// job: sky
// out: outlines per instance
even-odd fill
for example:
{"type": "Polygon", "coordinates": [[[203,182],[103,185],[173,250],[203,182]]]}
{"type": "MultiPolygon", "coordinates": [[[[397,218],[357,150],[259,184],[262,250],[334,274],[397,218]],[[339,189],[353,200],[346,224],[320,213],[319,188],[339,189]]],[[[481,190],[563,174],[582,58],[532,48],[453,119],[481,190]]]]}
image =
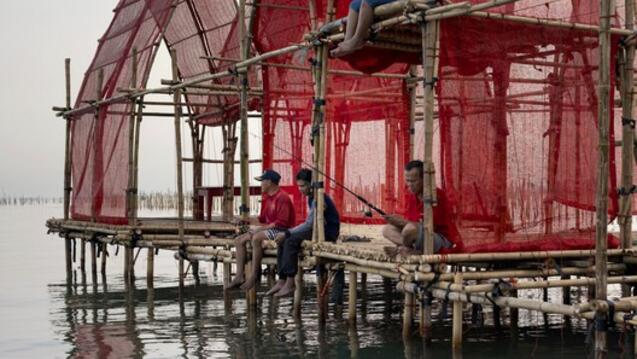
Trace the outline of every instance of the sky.
{"type": "MultiPolygon", "coordinates": [[[[117,0],[22,0],[3,2],[3,10],[0,14],[0,41],[3,45],[0,63],[4,85],[0,87],[0,195],[27,196],[63,196],[64,138],[65,124],[50,108],[65,105],[64,58],[71,58],[72,104],[75,99],[84,74],[94,55],[98,42],[110,23],[117,0]]],[[[162,191],[173,190],[176,184],[175,169],[174,129],[172,118],[146,118],[142,124],[140,147],[140,191],[162,191]]],[[[170,60],[166,50],[162,45],[151,72],[148,87],[159,87],[161,78],[170,78],[170,60]]],[[[204,172],[204,184],[218,185],[221,177],[216,169],[206,165],[204,172]]],[[[221,145],[217,135],[210,135],[207,146],[208,158],[219,158],[213,153],[218,153],[221,145]]],[[[260,147],[260,141],[253,138],[250,147],[252,156],[260,147]]],[[[186,131],[182,130],[186,157],[190,144],[186,131]]],[[[184,183],[191,183],[191,172],[186,164],[184,183]]],[[[259,170],[254,166],[251,171],[259,170]]]]}
{"type": "Polygon", "coordinates": [[[97,46],[97,40],[105,31],[110,21],[117,1],[101,0],[21,0],[22,1],[3,1],[3,9],[0,13],[0,41],[3,45],[0,61],[3,83],[0,92],[0,194],[61,196],[63,191],[64,137],[65,123],[51,111],[51,106],[65,106],[64,58],[71,57],[72,98],[74,102],[83,74],[88,67],[97,46]]]}

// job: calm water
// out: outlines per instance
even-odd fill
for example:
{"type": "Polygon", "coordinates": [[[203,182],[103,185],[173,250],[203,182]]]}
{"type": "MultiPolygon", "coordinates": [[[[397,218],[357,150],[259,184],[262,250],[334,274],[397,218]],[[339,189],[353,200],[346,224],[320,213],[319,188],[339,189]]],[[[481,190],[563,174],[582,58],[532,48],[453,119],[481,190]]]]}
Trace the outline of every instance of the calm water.
{"type": "MultiPolygon", "coordinates": [[[[131,357],[172,358],[231,357],[235,358],[338,357],[366,357],[443,358],[451,357],[449,319],[441,319],[440,307],[434,313],[439,322],[435,327],[433,344],[426,348],[416,334],[404,343],[401,334],[401,306],[400,295],[384,287],[383,282],[370,276],[366,290],[359,292],[359,319],[356,331],[347,324],[345,311],[335,306],[330,307],[330,317],[325,328],[318,328],[312,275],[305,276],[308,288],[303,305],[301,321],[296,321],[291,314],[291,299],[276,300],[260,299],[257,315],[247,315],[245,301],[241,293],[233,293],[231,300],[224,300],[221,283],[221,269],[215,273],[212,264],[202,264],[202,285],[196,288],[191,282],[179,298],[176,263],[169,252],[160,252],[156,259],[155,290],[147,290],[145,283],[145,254],[140,254],[136,268],[138,278],[135,290],[125,291],[122,277],[123,255],[116,255],[113,247],[108,264],[107,283],[100,278],[94,283],[77,271],[72,284],[67,285],[64,269],[63,241],[59,237],[46,234],[44,223],[47,218],[62,214],[59,206],[27,206],[23,207],[0,207],[0,264],[2,293],[0,297],[0,358],[114,358],[131,357]]],[[[463,358],[585,358],[591,355],[586,343],[587,333],[585,321],[571,320],[564,324],[562,317],[520,311],[520,328],[514,331],[506,327],[494,329],[490,308],[485,308],[485,326],[471,323],[471,311],[467,309],[463,358]]],[[[615,332],[610,335],[611,357],[628,357],[632,355],[632,339],[615,332]]],[[[553,302],[561,301],[560,289],[549,292],[553,302]]],[[[540,295],[539,291],[525,291],[519,295],[532,297],[540,295]]],[[[261,294],[267,285],[264,278],[261,294]]],[[[573,296],[584,295],[574,290],[573,296]]]]}

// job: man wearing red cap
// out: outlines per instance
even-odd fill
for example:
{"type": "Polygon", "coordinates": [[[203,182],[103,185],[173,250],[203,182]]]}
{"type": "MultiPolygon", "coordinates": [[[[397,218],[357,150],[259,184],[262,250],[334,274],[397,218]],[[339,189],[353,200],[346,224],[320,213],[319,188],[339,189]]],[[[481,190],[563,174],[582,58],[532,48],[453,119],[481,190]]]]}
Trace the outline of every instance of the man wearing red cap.
{"type": "Polygon", "coordinates": [[[241,289],[246,290],[253,288],[260,272],[263,253],[262,242],[267,239],[274,240],[277,234],[295,226],[295,213],[292,202],[288,194],[279,188],[279,184],[281,177],[276,171],[267,168],[261,176],[254,178],[261,182],[262,200],[260,214],[258,218],[260,226],[251,227],[249,231],[239,236],[235,240],[237,267],[236,275],[226,289],[231,289],[241,286],[241,289]],[[246,280],[244,270],[247,256],[246,251],[246,244],[251,241],[252,249],[252,271],[246,280]]]}

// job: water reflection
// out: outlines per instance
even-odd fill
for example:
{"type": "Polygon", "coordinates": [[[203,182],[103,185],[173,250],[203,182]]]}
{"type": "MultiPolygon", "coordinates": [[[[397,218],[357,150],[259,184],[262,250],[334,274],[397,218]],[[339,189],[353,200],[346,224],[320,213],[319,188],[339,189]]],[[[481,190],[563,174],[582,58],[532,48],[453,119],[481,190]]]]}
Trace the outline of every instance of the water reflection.
{"type": "MultiPolygon", "coordinates": [[[[176,278],[156,280],[156,287],[146,288],[125,284],[122,276],[111,276],[109,284],[103,276],[100,284],[87,282],[86,273],[78,270],[69,284],[49,286],[51,302],[61,310],[52,313],[52,322],[61,339],[71,346],[66,356],[75,358],[172,357],[195,358],[219,357],[250,358],[319,357],[363,358],[383,356],[411,358],[508,358],[522,353],[526,357],[549,358],[582,358],[589,354],[584,344],[586,336],[586,321],[569,317],[565,326],[562,317],[519,310],[520,326],[517,330],[498,330],[494,325],[494,311],[487,307],[473,314],[485,316],[484,327],[481,321],[471,322],[472,310],[466,306],[463,352],[452,353],[450,341],[450,316],[444,316],[441,304],[433,306],[434,326],[432,345],[428,345],[415,333],[403,339],[401,328],[402,299],[389,282],[370,278],[359,294],[358,325],[349,325],[342,306],[330,306],[328,320],[324,327],[319,327],[313,278],[308,275],[300,317],[294,317],[292,298],[278,299],[259,297],[256,311],[248,311],[244,293],[224,293],[218,276],[203,276],[200,286],[187,285],[180,291],[176,278]]],[[[609,338],[615,356],[630,357],[632,338],[613,332],[609,338]]],[[[500,312],[503,326],[509,327],[509,310],[500,312]]]]}

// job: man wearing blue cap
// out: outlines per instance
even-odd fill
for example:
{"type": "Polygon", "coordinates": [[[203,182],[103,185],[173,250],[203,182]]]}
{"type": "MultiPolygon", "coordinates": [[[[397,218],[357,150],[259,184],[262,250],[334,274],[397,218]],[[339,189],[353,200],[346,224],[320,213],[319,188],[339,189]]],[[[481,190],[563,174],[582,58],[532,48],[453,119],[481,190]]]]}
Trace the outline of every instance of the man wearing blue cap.
{"type": "Polygon", "coordinates": [[[274,240],[277,234],[282,232],[294,226],[295,222],[295,213],[292,202],[288,194],[279,188],[279,183],[281,178],[280,174],[275,171],[270,169],[266,169],[261,176],[254,178],[261,183],[262,198],[260,214],[258,218],[260,225],[252,228],[247,232],[239,236],[235,240],[235,244],[237,264],[237,272],[232,282],[228,284],[227,290],[241,286],[241,289],[246,290],[253,288],[260,273],[261,266],[261,262],[263,254],[262,242],[267,239],[274,240]],[[252,245],[252,272],[246,280],[244,270],[247,256],[246,249],[246,245],[250,241],[252,245]]]}

